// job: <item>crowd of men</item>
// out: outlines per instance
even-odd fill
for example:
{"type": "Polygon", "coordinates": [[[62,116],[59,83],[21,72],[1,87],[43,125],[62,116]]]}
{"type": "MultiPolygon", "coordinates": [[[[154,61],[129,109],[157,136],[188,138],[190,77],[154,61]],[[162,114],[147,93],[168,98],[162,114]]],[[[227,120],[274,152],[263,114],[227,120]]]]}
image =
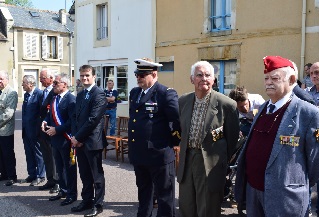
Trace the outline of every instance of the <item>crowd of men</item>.
{"type": "MultiPolygon", "coordinates": [[[[190,80],[194,90],[179,97],[174,89],[166,87],[158,82],[158,69],[161,65],[148,58],[135,59],[137,66],[135,72],[138,87],[131,89],[129,97],[129,116],[128,133],[129,159],[134,168],[139,203],[137,213],[137,217],[148,217],[152,215],[154,194],[158,202],[157,217],[175,217],[175,189],[174,146],[180,146],[180,157],[177,179],[179,183],[179,207],[182,217],[220,217],[228,165],[236,150],[239,139],[243,134],[247,138],[238,158],[238,169],[236,177],[235,196],[239,204],[246,203],[247,217],[278,216],[309,216],[310,188],[318,181],[319,175],[319,94],[319,62],[308,67],[312,86],[306,86],[304,90],[297,85],[298,70],[294,62],[279,56],[268,56],[263,59],[264,65],[264,89],[270,100],[265,101],[259,94],[249,94],[244,87],[238,87],[231,91],[229,98],[213,89],[215,79],[213,66],[208,61],[200,61],[192,64],[190,80]]],[[[105,193],[105,179],[102,164],[102,152],[105,147],[103,115],[108,114],[111,118],[111,134],[115,134],[116,103],[117,91],[113,89],[114,82],[109,79],[106,92],[95,85],[95,69],[89,65],[82,65],[79,70],[82,91],[75,96],[69,92],[70,78],[63,73],[53,75],[50,69],[44,68],[40,73],[40,81],[45,88],[44,92],[36,87],[34,76],[24,75],[22,85],[25,92],[22,110],[22,137],[26,156],[28,177],[23,180],[33,186],[48,181],[38,189],[58,193],[48,199],[52,201],[63,199],[61,206],[69,205],[77,200],[77,167],[83,186],[81,193],[82,200],[78,205],[71,208],[71,212],[91,211],[83,216],[96,216],[102,212],[105,193]]],[[[7,180],[6,185],[10,186],[17,182],[13,135],[14,127],[14,115],[17,104],[17,93],[9,85],[7,72],[0,71],[0,164],[1,180],[7,180]]]]}

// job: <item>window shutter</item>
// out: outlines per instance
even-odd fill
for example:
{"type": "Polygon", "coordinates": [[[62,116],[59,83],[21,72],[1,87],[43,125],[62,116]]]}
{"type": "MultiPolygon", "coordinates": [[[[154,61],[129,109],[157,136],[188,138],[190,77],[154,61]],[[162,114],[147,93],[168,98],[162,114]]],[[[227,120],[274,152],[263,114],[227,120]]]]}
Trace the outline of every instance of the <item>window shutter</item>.
{"type": "Polygon", "coordinates": [[[38,35],[34,34],[32,34],[31,37],[31,58],[36,58],[38,57],[37,52],[38,47],[37,45],[38,35]]]}
{"type": "Polygon", "coordinates": [[[25,51],[24,55],[26,58],[30,58],[31,56],[31,35],[29,33],[25,33],[25,51]]]}
{"type": "Polygon", "coordinates": [[[63,37],[58,37],[58,59],[63,59],[63,37]]]}
{"type": "Polygon", "coordinates": [[[48,54],[47,41],[47,35],[43,35],[42,38],[42,57],[43,59],[47,59],[48,58],[48,54]]]}

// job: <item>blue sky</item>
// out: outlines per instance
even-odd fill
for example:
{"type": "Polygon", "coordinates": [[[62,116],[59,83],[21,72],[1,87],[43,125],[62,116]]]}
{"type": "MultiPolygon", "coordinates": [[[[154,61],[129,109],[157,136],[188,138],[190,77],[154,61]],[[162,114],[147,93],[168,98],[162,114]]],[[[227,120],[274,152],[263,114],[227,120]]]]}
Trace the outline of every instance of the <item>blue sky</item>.
{"type": "Polygon", "coordinates": [[[66,3],[66,11],[68,12],[71,6],[73,1],[71,0],[29,0],[32,1],[33,7],[38,9],[45,10],[57,11],[60,9],[64,9],[65,7],[65,1],[66,3]]]}

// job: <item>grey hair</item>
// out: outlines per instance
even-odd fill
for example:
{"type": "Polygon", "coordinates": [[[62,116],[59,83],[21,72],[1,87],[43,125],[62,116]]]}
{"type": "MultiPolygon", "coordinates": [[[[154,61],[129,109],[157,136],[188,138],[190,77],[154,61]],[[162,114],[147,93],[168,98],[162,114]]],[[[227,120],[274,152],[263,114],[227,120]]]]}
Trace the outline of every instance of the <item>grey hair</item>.
{"type": "Polygon", "coordinates": [[[23,80],[24,78],[27,82],[28,83],[34,85],[32,86],[36,86],[36,80],[34,76],[32,75],[24,75],[23,80]]]}
{"type": "Polygon", "coordinates": [[[59,73],[54,76],[56,77],[60,77],[61,82],[63,82],[69,87],[71,84],[69,75],[65,73],[59,73]]]}
{"type": "MultiPolygon", "coordinates": [[[[281,69],[282,73],[283,71],[285,76],[284,81],[287,81],[290,77],[291,76],[293,75],[296,76],[296,79],[298,75],[298,71],[297,66],[295,69],[297,70],[292,69],[294,68],[288,67],[282,67],[281,69]]],[[[294,62],[293,65],[295,65],[294,62]]]]}
{"type": "Polygon", "coordinates": [[[46,76],[52,78],[54,77],[54,71],[52,69],[48,68],[42,68],[41,71],[46,71],[46,76]]]}
{"type": "Polygon", "coordinates": [[[204,67],[209,70],[209,71],[212,75],[213,78],[214,76],[214,69],[213,67],[209,62],[205,61],[199,61],[197,62],[191,66],[191,76],[194,77],[195,71],[197,67],[204,67]]]}
{"type": "Polygon", "coordinates": [[[8,81],[9,79],[8,72],[3,70],[0,70],[0,74],[2,74],[8,81]]]}

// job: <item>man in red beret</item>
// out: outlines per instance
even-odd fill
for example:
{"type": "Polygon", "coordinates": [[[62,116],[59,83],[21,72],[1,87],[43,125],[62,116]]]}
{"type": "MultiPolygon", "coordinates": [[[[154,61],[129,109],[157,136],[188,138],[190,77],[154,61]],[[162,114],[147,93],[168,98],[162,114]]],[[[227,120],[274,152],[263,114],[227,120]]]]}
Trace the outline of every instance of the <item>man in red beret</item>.
{"type": "Polygon", "coordinates": [[[298,98],[292,91],[296,80],[294,64],[290,60],[277,56],[268,56],[264,58],[265,71],[264,69],[264,82],[265,90],[270,99],[261,106],[258,113],[255,118],[246,143],[239,157],[237,172],[236,176],[235,195],[237,202],[242,203],[246,200],[247,217],[278,216],[308,216],[309,190],[309,186],[313,186],[319,177],[319,109],[315,106],[298,98]]]}

